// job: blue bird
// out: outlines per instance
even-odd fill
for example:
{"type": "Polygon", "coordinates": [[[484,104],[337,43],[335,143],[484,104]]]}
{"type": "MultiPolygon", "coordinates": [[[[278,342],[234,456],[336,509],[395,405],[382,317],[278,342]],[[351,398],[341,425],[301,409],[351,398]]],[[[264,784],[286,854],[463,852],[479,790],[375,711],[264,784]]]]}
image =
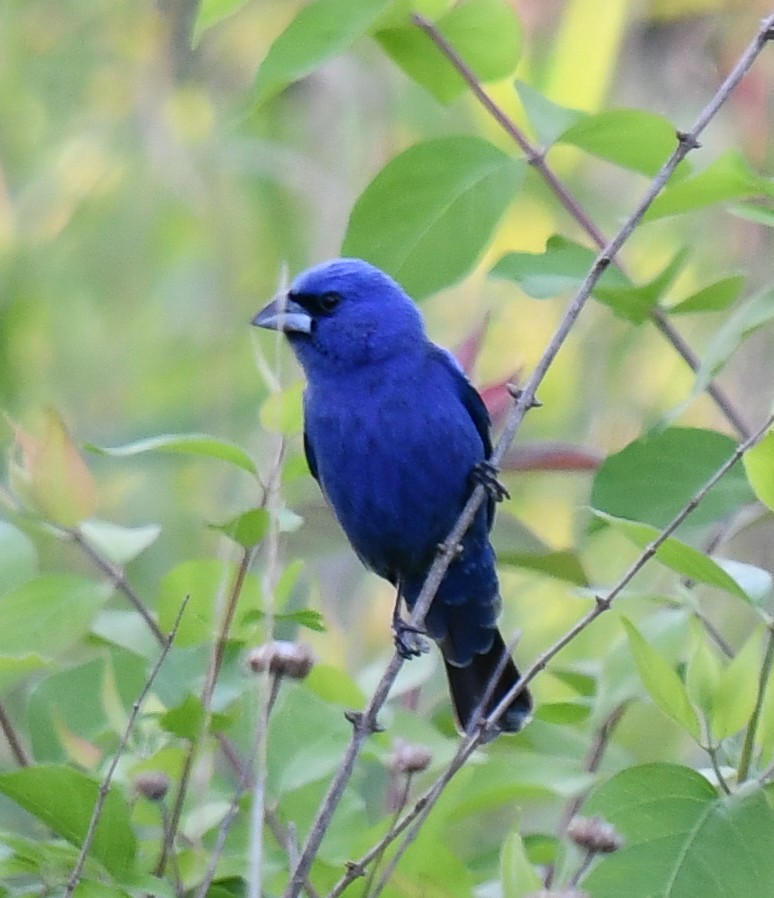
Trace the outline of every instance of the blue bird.
{"type": "MultiPolygon", "coordinates": [[[[253,325],[284,332],[307,377],[304,399],[304,447],[309,468],[363,565],[396,586],[398,593],[394,618],[397,648],[405,657],[419,652],[417,636],[399,617],[400,598],[412,609],[435,556],[469,498],[475,480],[488,484],[488,495],[450,565],[425,620],[427,632],[441,648],[457,720],[466,732],[488,691],[484,713],[491,711],[520,677],[496,626],[500,603],[494,552],[489,540],[495,502],[505,494],[487,463],[492,450],[489,417],[484,403],[452,355],[428,339],[418,309],[397,282],[363,260],[342,258],[320,264],[299,275],[285,294],[276,298],[253,318],[253,325]]],[[[531,699],[525,689],[511,703],[493,733],[519,731],[531,713],[531,699]]]]}

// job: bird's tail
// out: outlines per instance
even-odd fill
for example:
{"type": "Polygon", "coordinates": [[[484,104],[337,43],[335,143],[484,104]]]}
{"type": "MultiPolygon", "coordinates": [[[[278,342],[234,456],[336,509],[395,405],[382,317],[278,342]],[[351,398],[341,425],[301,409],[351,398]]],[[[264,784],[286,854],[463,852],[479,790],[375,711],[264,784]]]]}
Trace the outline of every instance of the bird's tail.
{"type": "MultiPolygon", "coordinates": [[[[506,694],[519,680],[520,675],[506,647],[499,631],[495,630],[492,644],[487,652],[473,655],[473,661],[465,666],[455,665],[445,658],[445,666],[456,717],[461,728],[467,732],[481,708],[479,720],[483,720],[499,703],[506,694]],[[480,707],[486,695],[489,696],[483,708],[480,707]],[[493,688],[490,684],[495,677],[496,682],[493,688]]],[[[525,687],[512,701],[500,718],[490,739],[502,732],[515,733],[522,729],[532,712],[532,701],[529,693],[525,687]]]]}

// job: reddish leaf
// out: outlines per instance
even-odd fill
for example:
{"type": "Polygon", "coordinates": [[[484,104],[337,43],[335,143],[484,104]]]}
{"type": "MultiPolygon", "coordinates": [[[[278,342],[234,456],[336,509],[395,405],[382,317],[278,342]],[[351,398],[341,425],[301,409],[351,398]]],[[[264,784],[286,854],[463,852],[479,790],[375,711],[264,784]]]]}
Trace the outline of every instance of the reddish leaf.
{"type": "Polygon", "coordinates": [[[569,471],[592,472],[597,470],[604,458],[599,452],[572,444],[554,441],[545,441],[519,445],[509,449],[504,458],[501,466],[503,470],[512,471],[569,471]]]}

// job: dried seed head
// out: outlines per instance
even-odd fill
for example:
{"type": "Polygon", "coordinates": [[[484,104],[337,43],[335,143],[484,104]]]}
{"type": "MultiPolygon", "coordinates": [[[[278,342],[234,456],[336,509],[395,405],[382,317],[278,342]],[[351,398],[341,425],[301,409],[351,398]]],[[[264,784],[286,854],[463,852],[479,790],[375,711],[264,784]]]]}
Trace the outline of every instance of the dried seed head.
{"type": "Polygon", "coordinates": [[[568,836],[577,845],[590,853],[609,853],[617,851],[625,845],[625,840],[615,829],[612,825],[600,817],[576,817],[570,823],[567,829],[568,836]]]}
{"type": "Polygon", "coordinates": [[[259,673],[268,670],[277,676],[285,676],[294,679],[303,679],[308,675],[314,664],[314,657],[310,648],[304,644],[285,641],[274,641],[252,649],[247,656],[247,663],[252,672],[259,673]]]}
{"type": "Polygon", "coordinates": [[[428,767],[432,759],[432,752],[425,746],[408,743],[401,739],[396,739],[394,743],[394,752],[389,761],[390,769],[398,773],[414,773],[423,771],[428,767]]]}
{"type": "Polygon", "coordinates": [[[134,788],[136,792],[151,801],[158,802],[162,801],[167,795],[170,785],[169,777],[164,773],[160,771],[147,771],[137,774],[134,780],[134,788]]]}

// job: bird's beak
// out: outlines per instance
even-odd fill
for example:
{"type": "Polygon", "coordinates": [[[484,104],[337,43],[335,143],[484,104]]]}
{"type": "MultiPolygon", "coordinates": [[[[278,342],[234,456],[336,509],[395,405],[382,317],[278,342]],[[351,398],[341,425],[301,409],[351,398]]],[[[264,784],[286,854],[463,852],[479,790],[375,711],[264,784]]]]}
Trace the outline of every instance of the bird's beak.
{"type": "Polygon", "coordinates": [[[253,318],[251,323],[256,326],[286,333],[292,333],[311,334],[313,319],[303,307],[289,298],[283,293],[277,296],[253,318]]]}

